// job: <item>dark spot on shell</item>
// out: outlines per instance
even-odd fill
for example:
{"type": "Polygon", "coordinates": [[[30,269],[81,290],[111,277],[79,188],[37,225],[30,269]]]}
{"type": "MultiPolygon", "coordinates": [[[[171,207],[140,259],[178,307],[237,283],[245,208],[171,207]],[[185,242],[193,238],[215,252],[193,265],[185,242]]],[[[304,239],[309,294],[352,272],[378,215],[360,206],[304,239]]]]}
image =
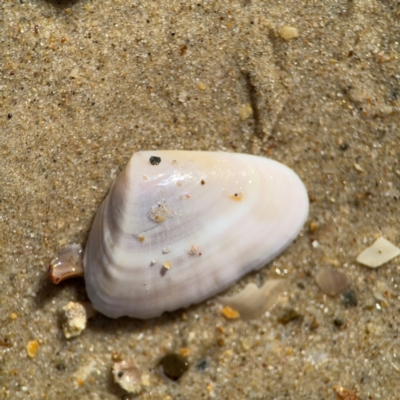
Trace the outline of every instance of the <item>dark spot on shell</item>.
{"type": "Polygon", "coordinates": [[[151,156],[149,160],[151,165],[159,165],[161,162],[161,158],[156,156],[151,156]]]}
{"type": "Polygon", "coordinates": [[[201,180],[201,185],[204,185],[205,183],[205,181],[203,180],[201,180]]]}
{"type": "Polygon", "coordinates": [[[123,371],[119,371],[117,375],[118,375],[118,376],[120,379],[123,375],[124,374],[123,371]]]}
{"type": "Polygon", "coordinates": [[[168,353],[160,360],[159,364],[163,369],[164,374],[170,379],[175,381],[179,379],[189,368],[189,364],[187,358],[179,354],[173,353],[168,353]]]}

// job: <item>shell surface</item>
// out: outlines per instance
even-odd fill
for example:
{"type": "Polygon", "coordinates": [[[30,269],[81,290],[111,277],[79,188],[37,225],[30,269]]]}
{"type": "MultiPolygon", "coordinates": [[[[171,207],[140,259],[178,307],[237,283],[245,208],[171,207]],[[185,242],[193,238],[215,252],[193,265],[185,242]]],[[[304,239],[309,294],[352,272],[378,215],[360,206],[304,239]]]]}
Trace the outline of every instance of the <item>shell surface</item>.
{"type": "Polygon", "coordinates": [[[308,212],[308,196],[302,181],[291,169],[273,160],[244,154],[182,151],[142,151],[134,154],[115,182],[96,214],[84,253],[84,270],[87,292],[95,309],[110,317],[129,316],[139,318],[149,318],[203,301],[227,288],[248,272],[263,267],[294,240],[305,222],[308,212]]]}

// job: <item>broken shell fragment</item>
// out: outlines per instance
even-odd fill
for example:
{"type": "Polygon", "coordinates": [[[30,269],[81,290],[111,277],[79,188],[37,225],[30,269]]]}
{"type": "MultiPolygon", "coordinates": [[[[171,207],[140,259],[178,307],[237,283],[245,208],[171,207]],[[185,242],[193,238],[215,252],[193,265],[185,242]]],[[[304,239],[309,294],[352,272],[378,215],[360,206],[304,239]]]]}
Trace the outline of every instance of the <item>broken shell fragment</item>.
{"type": "Polygon", "coordinates": [[[95,312],[92,306],[89,302],[72,302],[72,301],[62,308],[64,313],[62,327],[64,335],[68,339],[79,336],[84,329],[85,329],[87,324],[87,320],[94,316],[95,312]]]}
{"type": "Polygon", "coordinates": [[[284,279],[272,279],[265,282],[263,286],[259,288],[253,283],[248,284],[245,288],[236,295],[229,297],[219,297],[219,302],[224,305],[228,306],[237,311],[242,319],[247,320],[257,318],[259,317],[269,310],[276,302],[279,296],[284,290],[286,283],[284,279]]]}
{"type": "Polygon", "coordinates": [[[384,264],[394,258],[400,255],[400,249],[384,238],[380,237],[370,246],[360,253],[356,260],[358,263],[362,264],[371,268],[376,268],[384,264]]]}
{"type": "Polygon", "coordinates": [[[84,253],[84,269],[87,293],[95,309],[110,317],[129,316],[139,318],[149,318],[203,301],[224,290],[250,271],[260,269],[285,249],[297,236],[307,218],[308,210],[308,196],[302,181],[291,169],[273,160],[244,154],[180,151],[142,151],[134,154],[126,167],[118,177],[96,214],[84,253]],[[172,252],[162,251],[169,245],[172,252]],[[196,256],[189,250],[194,249],[194,243],[196,256]]]}
{"type": "Polygon", "coordinates": [[[64,280],[76,277],[81,277],[84,275],[82,261],[83,253],[81,245],[77,244],[70,244],[58,253],[57,257],[51,261],[48,272],[49,279],[54,283],[57,284],[64,280]]]}
{"type": "Polygon", "coordinates": [[[142,390],[142,384],[141,374],[139,369],[136,364],[132,359],[129,358],[119,362],[115,362],[112,369],[112,373],[115,381],[117,383],[125,390],[129,393],[135,394],[139,394],[142,390]]]}

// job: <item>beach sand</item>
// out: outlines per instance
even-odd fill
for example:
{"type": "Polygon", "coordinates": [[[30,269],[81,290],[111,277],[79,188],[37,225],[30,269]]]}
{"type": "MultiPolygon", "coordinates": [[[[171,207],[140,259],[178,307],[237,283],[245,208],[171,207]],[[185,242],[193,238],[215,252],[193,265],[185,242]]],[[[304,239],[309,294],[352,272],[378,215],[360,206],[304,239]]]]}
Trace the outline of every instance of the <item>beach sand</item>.
{"type": "Polygon", "coordinates": [[[399,310],[400,265],[398,258],[373,271],[356,263],[356,256],[381,235],[399,245],[400,147],[400,7],[396,1],[329,0],[321,2],[234,0],[183,2],[172,0],[165,2],[129,0],[80,1],[2,0],[0,12],[0,399],[131,399],[113,380],[111,370],[115,359],[133,358],[141,371],[143,388],[140,399],[278,399],[338,399],[358,399],[397,399],[400,367],[399,310]],[[87,300],[83,280],[76,279],[55,286],[46,279],[49,261],[69,242],[85,243],[96,209],[133,152],[143,149],[221,150],[266,156],[292,167],[304,181],[310,196],[310,216],[302,233],[286,252],[263,269],[244,278],[226,293],[235,294],[250,281],[260,285],[268,279],[283,277],[288,281],[287,292],[269,314],[253,321],[226,320],[216,299],[151,320],[109,319],[97,314],[78,338],[66,340],[61,329],[62,308],[70,301],[87,300]],[[330,266],[346,274],[351,282],[346,293],[333,298],[323,295],[313,278],[319,268],[330,266]],[[190,368],[176,383],[161,375],[158,360],[170,351],[186,355],[190,368]],[[298,36],[285,41],[284,26],[297,29],[298,36]]]}

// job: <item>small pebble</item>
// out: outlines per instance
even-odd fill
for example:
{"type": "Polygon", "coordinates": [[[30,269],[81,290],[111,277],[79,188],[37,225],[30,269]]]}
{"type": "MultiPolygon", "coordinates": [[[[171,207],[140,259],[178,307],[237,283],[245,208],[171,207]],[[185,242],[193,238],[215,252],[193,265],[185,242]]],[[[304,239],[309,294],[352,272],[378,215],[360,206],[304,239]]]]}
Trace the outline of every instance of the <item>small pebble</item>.
{"type": "Polygon", "coordinates": [[[210,363],[206,360],[203,360],[199,362],[196,366],[196,367],[199,371],[203,371],[208,368],[209,364],[210,363]]]}
{"type": "Polygon", "coordinates": [[[346,307],[356,307],[358,304],[356,293],[352,290],[350,289],[346,289],[342,294],[341,296],[342,302],[346,307]]]}
{"type": "Polygon", "coordinates": [[[297,28],[289,26],[283,26],[279,31],[280,36],[285,40],[289,40],[298,37],[298,32],[297,28]]]}
{"type": "Polygon", "coordinates": [[[338,318],[334,318],[333,322],[335,326],[339,328],[343,326],[344,324],[344,323],[343,319],[336,317],[338,318]]]}
{"type": "Polygon", "coordinates": [[[244,121],[250,118],[253,114],[253,110],[250,104],[248,103],[245,104],[239,107],[239,116],[242,121],[244,121]]]}
{"type": "Polygon", "coordinates": [[[309,230],[311,234],[315,233],[318,229],[318,225],[315,221],[311,221],[309,225],[309,230]]]}
{"type": "Polygon", "coordinates": [[[179,354],[182,356],[187,357],[191,353],[190,349],[186,348],[182,348],[179,350],[179,354]]]}
{"type": "Polygon", "coordinates": [[[174,381],[178,380],[189,368],[189,364],[187,358],[179,354],[173,353],[168,353],[160,360],[159,364],[162,368],[165,375],[169,378],[174,381]]]}
{"type": "Polygon", "coordinates": [[[338,386],[334,386],[333,389],[336,394],[337,395],[339,400],[358,400],[359,398],[359,396],[357,392],[353,391],[351,391],[343,387],[336,385],[338,386]]]}
{"type": "Polygon", "coordinates": [[[221,314],[226,318],[230,320],[237,319],[239,318],[239,312],[235,310],[228,306],[224,306],[221,311],[221,314]]]}
{"type": "Polygon", "coordinates": [[[343,291],[349,284],[348,276],[332,268],[321,268],[316,274],[315,279],[318,286],[319,286],[323,293],[333,297],[343,291]]]}
{"type": "Polygon", "coordinates": [[[285,325],[290,322],[296,320],[303,320],[304,316],[293,309],[286,309],[277,319],[277,321],[282,324],[285,325]]]}
{"type": "Polygon", "coordinates": [[[27,348],[27,352],[29,357],[33,358],[36,357],[37,352],[39,347],[39,344],[37,340],[31,340],[33,341],[29,341],[26,348],[27,348]]]}

